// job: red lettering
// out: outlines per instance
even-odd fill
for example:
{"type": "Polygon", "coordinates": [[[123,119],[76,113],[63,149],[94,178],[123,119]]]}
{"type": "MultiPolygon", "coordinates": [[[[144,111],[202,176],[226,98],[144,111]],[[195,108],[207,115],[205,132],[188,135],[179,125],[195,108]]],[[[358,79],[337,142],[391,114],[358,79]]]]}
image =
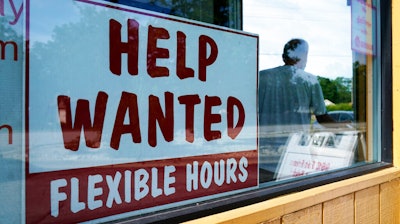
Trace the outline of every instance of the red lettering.
{"type": "Polygon", "coordinates": [[[176,66],[176,70],[177,76],[181,79],[189,78],[190,77],[194,77],[194,70],[191,68],[186,67],[186,35],[182,32],[178,31],[177,34],[177,51],[176,66]]]}
{"type": "Polygon", "coordinates": [[[157,77],[169,76],[169,72],[168,68],[156,65],[157,59],[158,58],[169,58],[169,53],[168,49],[162,48],[158,48],[157,45],[157,40],[160,39],[169,39],[169,34],[167,30],[163,28],[159,28],[151,26],[149,26],[148,30],[148,34],[147,57],[147,71],[150,76],[154,78],[157,77]]]}
{"type": "Polygon", "coordinates": [[[139,119],[139,113],[138,109],[137,96],[134,94],[126,92],[122,92],[122,93],[115,120],[114,126],[110,143],[110,146],[114,149],[118,150],[119,148],[121,138],[122,134],[130,133],[132,137],[132,141],[135,143],[141,143],[141,135],[139,119]],[[129,117],[129,124],[124,124],[124,120],[127,113],[129,117]]]}
{"type": "Polygon", "coordinates": [[[6,53],[6,49],[7,45],[12,45],[13,49],[13,60],[16,61],[18,60],[18,47],[16,42],[12,41],[8,41],[4,42],[0,40],[0,60],[5,60],[6,53]]]}
{"type": "MultiPolygon", "coordinates": [[[[88,100],[79,99],[76,104],[75,121],[72,116],[70,97],[62,95],[58,96],[58,110],[60,122],[65,148],[76,152],[79,148],[81,133],[83,131],[87,147],[94,148],[99,148],[101,142],[105,117],[108,95],[103,92],[99,92],[95,104],[93,124],[88,100]]],[[[110,147],[116,150],[119,150],[122,135],[126,134],[130,134],[133,143],[142,143],[138,97],[135,93],[122,92],[118,107],[116,113],[110,141],[110,147]]],[[[157,132],[161,132],[166,142],[170,142],[174,140],[175,117],[174,106],[174,94],[170,92],[164,92],[164,104],[163,107],[158,96],[150,95],[148,98],[148,119],[147,123],[148,133],[148,145],[152,147],[157,147],[157,132]]],[[[221,138],[221,130],[213,130],[211,125],[221,123],[222,117],[220,113],[212,113],[216,106],[222,106],[221,99],[217,96],[208,96],[206,95],[204,99],[204,111],[203,136],[206,141],[216,140],[221,138]]],[[[233,97],[228,97],[226,110],[227,134],[231,139],[235,139],[239,134],[244,126],[245,118],[245,111],[241,102],[237,99],[233,97]]],[[[195,106],[201,103],[202,99],[197,95],[182,95],[177,98],[180,104],[184,106],[185,115],[180,117],[185,123],[186,136],[186,141],[192,143],[195,138],[195,106]]],[[[11,129],[8,125],[2,125],[0,129],[6,128],[11,129]]],[[[294,167],[298,164],[294,163],[294,167]]]]}
{"type": "Polygon", "coordinates": [[[195,105],[200,103],[201,101],[199,95],[185,95],[187,96],[182,96],[178,97],[180,104],[182,104],[186,105],[185,110],[185,116],[186,120],[185,121],[186,125],[185,130],[186,128],[186,141],[191,142],[191,144],[194,140],[194,109],[195,105]]]}
{"type": "Polygon", "coordinates": [[[245,118],[245,113],[244,108],[240,101],[237,98],[233,97],[229,97],[227,103],[227,112],[228,132],[228,136],[232,138],[233,139],[235,139],[240,132],[244,124],[245,118]],[[238,110],[238,120],[235,127],[234,126],[234,110],[235,106],[238,110]]]}
{"type": "Polygon", "coordinates": [[[199,80],[206,82],[206,77],[207,67],[216,61],[218,54],[218,49],[217,45],[213,39],[205,35],[201,35],[199,38],[199,66],[198,64],[199,80]],[[208,44],[210,47],[210,53],[208,57],[207,54],[207,48],[208,44]]]}
{"type": "MultiPolygon", "coordinates": [[[[7,22],[11,25],[15,25],[18,21],[22,13],[23,8],[23,4],[21,1],[21,5],[18,10],[18,12],[14,1],[15,0],[9,0],[9,6],[11,7],[13,15],[8,17],[15,19],[14,20],[7,22]]],[[[0,0],[0,16],[5,16],[5,0],[0,0]]]]}
{"type": "Polygon", "coordinates": [[[165,92],[165,116],[162,110],[158,97],[151,95],[149,97],[148,127],[148,142],[151,147],[156,147],[157,143],[156,126],[157,121],[166,141],[169,142],[173,140],[174,128],[174,119],[173,98],[173,94],[169,92],[165,92]]]}
{"type": "Polygon", "coordinates": [[[2,125],[1,127],[0,125],[0,130],[4,128],[8,130],[8,144],[12,144],[12,138],[13,134],[12,127],[9,125],[2,125]]]}
{"type": "Polygon", "coordinates": [[[213,123],[220,123],[221,121],[221,115],[219,114],[213,114],[212,111],[212,107],[221,105],[221,101],[219,97],[213,96],[205,96],[204,118],[204,131],[203,129],[204,134],[204,138],[208,141],[209,141],[221,138],[221,132],[219,131],[211,130],[211,127],[213,123]]]}
{"type": "Polygon", "coordinates": [[[74,126],[72,123],[72,118],[70,101],[70,97],[66,96],[58,96],[58,110],[62,132],[63,133],[64,147],[73,151],[77,151],[79,147],[80,138],[81,130],[83,129],[86,142],[86,146],[93,148],[99,148],[100,146],[101,139],[108,96],[105,92],[99,92],[96,100],[93,125],[91,123],[91,118],[88,100],[78,100],[76,109],[74,126]]]}
{"type": "Polygon", "coordinates": [[[128,19],[127,23],[128,27],[128,39],[127,43],[121,42],[121,25],[118,21],[111,19],[109,22],[109,45],[110,57],[109,55],[110,70],[113,74],[120,75],[121,73],[121,53],[128,53],[128,70],[129,74],[134,75],[138,75],[138,53],[139,39],[138,35],[139,23],[132,19],[128,19]]]}
{"type": "Polygon", "coordinates": [[[296,177],[305,175],[307,173],[303,170],[298,170],[296,169],[292,171],[292,177],[296,177]]]}
{"type": "MultiPolygon", "coordinates": [[[[110,71],[116,75],[121,75],[122,55],[125,52],[128,56],[127,68],[130,75],[138,75],[139,43],[139,23],[132,19],[127,19],[127,42],[121,42],[121,29],[122,25],[117,21],[113,19],[109,19],[109,63],[110,71]]],[[[170,59],[170,54],[169,49],[160,47],[157,46],[159,40],[166,40],[170,39],[170,35],[167,29],[160,27],[156,27],[149,25],[147,32],[147,53],[146,57],[147,61],[147,72],[149,76],[153,78],[162,77],[168,77],[170,74],[169,68],[165,66],[157,65],[157,59],[170,59]]],[[[216,43],[211,37],[204,35],[200,35],[198,39],[198,80],[205,82],[207,77],[207,68],[215,62],[218,56],[218,47],[216,43]]],[[[195,76],[195,72],[193,68],[187,67],[186,62],[186,34],[180,31],[177,31],[176,36],[176,75],[181,79],[192,78],[195,76]]]]}

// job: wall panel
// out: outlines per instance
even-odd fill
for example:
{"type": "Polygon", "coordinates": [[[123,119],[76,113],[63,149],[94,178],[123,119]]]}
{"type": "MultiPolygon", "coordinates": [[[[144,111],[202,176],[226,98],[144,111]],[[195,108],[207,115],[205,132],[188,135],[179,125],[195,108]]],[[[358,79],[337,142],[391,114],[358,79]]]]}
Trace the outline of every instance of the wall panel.
{"type": "Polygon", "coordinates": [[[282,223],[285,224],[295,224],[300,223],[317,224],[321,224],[322,222],[322,204],[318,204],[318,205],[313,206],[290,214],[288,214],[282,217],[282,223]]]}
{"type": "Polygon", "coordinates": [[[379,186],[376,186],[368,188],[362,190],[355,193],[355,223],[366,224],[374,224],[379,223],[379,186]]]}
{"type": "Polygon", "coordinates": [[[323,204],[323,223],[326,224],[342,224],[344,223],[349,224],[353,224],[354,222],[354,194],[349,194],[344,196],[328,201],[323,204]]]}
{"type": "Polygon", "coordinates": [[[400,189],[400,179],[396,179],[396,180],[381,184],[380,187],[380,217],[381,223],[400,223],[400,193],[399,195],[400,189]]]}

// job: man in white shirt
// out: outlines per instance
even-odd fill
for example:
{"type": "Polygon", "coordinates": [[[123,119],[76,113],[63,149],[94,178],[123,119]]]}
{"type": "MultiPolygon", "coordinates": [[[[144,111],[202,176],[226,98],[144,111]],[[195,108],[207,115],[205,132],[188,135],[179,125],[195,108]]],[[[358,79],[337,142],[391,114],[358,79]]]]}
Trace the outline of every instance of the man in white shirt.
{"type": "Polygon", "coordinates": [[[285,65],[265,70],[259,71],[259,105],[260,145],[260,168],[268,171],[274,173],[284,146],[288,137],[291,133],[302,132],[309,132],[311,127],[311,115],[314,114],[320,123],[334,123],[333,119],[328,116],[321,87],[316,76],[304,71],[307,61],[308,49],[308,45],[306,41],[301,39],[293,39],[285,44],[282,56],[285,65]]]}

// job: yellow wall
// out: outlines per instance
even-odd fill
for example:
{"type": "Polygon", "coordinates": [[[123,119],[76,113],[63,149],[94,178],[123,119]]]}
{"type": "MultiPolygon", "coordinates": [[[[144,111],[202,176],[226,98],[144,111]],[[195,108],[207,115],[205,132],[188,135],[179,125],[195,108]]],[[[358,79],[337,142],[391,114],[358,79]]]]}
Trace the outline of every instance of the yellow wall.
{"type": "Polygon", "coordinates": [[[395,224],[400,223],[400,181],[400,169],[396,168],[390,168],[378,172],[334,183],[292,194],[276,198],[259,203],[225,212],[191,221],[185,224],[242,223],[250,224],[253,223],[276,224],[282,223],[287,224],[296,223],[300,224],[307,223],[329,224],[333,223],[342,224],[344,223],[349,224],[357,223],[368,224],[368,223],[395,224]]]}
{"type": "Polygon", "coordinates": [[[393,131],[393,137],[394,159],[394,163],[396,166],[400,166],[400,138],[396,137],[399,136],[400,118],[398,115],[400,114],[400,0],[392,0],[392,29],[393,35],[392,39],[393,45],[393,131]]]}
{"type": "Polygon", "coordinates": [[[377,172],[330,184],[300,192],[276,198],[259,203],[210,216],[191,221],[186,223],[202,223],[206,224],[215,223],[262,223],[266,224],[297,223],[321,223],[326,224],[335,223],[339,224],[344,223],[348,224],[357,223],[379,223],[383,224],[394,223],[400,223],[400,168],[400,145],[399,131],[400,125],[400,116],[395,116],[400,114],[400,0],[392,0],[393,48],[393,141],[394,167],[377,172]]]}
{"type": "Polygon", "coordinates": [[[210,216],[187,222],[185,224],[195,224],[200,223],[204,224],[219,223],[244,223],[249,224],[254,223],[273,224],[308,223],[328,224],[335,223],[339,224],[368,223],[395,224],[400,223],[400,169],[396,168],[390,168],[378,172],[310,189],[305,191],[276,198],[248,206],[210,216]]]}

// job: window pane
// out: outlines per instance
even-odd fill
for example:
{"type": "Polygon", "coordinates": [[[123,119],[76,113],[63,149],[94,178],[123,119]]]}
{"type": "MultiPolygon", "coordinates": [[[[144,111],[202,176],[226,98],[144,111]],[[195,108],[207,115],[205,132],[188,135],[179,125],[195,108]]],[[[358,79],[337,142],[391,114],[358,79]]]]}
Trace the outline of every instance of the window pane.
{"type": "Polygon", "coordinates": [[[372,99],[372,82],[379,82],[375,62],[377,54],[376,47],[376,6],[366,2],[337,0],[326,1],[254,0],[244,2],[243,22],[244,30],[259,34],[260,39],[259,54],[259,129],[260,182],[279,180],[347,167],[366,161],[377,161],[377,153],[372,153],[373,131],[372,120],[373,114],[372,99]]]}
{"type": "Polygon", "coordinates": [[[381,100],[380,51],[378,1],[342,0],[199,0],[117,0],[45,1],[0,1],[0,45],[0,94],[0,124],[0,187],[1,209],[0,222],[86,222],[105,222],[132,217],[145,219],[162,210],[169,217],[199,215],[202,211],[215,212],[265,199],[292,190],[299,183],[303,188],[327,178],[347,172],[354,176],[354,170],[366,168],[362,164],[381,166],[380,162],[381,100]],[[340,170],[331,176],[319,175],[340,170]],[[304,178],[303,181],[289,182],[295,178],[304,178]],[[287,181],[283,188],[281,180],[287,181]]]}

